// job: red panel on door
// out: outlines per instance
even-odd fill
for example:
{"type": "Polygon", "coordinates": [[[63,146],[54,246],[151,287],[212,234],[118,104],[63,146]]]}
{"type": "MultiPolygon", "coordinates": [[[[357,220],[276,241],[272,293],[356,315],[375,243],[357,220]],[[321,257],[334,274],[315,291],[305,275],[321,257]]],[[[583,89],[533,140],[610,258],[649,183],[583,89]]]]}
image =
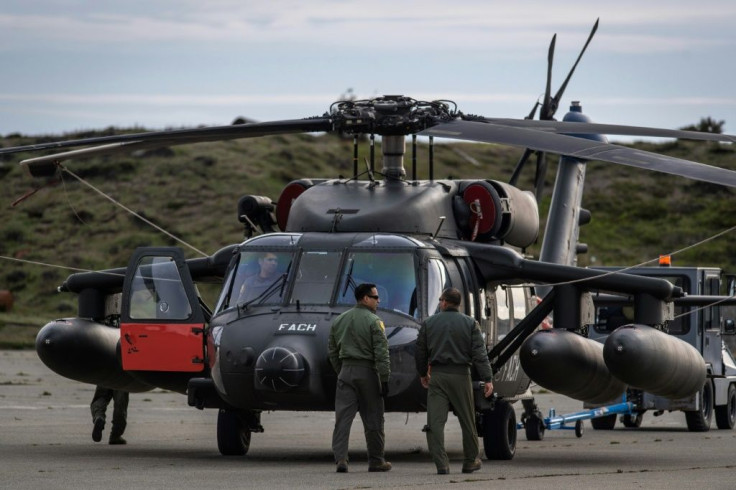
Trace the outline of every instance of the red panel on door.
{"type": "Polygon", "coordinates": [[[204,367],[203,356],[203,324],[151,324],[130,323],[121,325],[121,350],[123,370],[152,371],[195,372],[203,371],[204,367]]]}

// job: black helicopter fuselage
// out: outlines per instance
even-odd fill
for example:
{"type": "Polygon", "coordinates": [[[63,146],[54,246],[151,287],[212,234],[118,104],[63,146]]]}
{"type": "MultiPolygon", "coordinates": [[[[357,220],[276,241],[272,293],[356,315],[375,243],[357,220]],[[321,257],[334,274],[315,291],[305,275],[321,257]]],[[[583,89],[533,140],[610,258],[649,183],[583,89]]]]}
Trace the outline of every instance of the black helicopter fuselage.
{"type": "MultiPolygon", "coordinates": [[[[523,213],[534,201],[510,185],[490,181],[340,181],[296,182],[298,192],[288,203],[286,232],[266,233],[202,259],[185,260],[180,252],[168,254],[167,249],[138,250],[126,269],[72,275],[61,289],[79,294],[80,318],[54,321],[38,335],[37,348],[42,359],[55,370],[75,379],[136,391],[156,386],[189,394],[191,405],[259,410],[332,410],[336,374],[328,362],[327,339],[333,318],[355,305],[354,287],[363,281],[376,284],[381,299],[378,312],[385,325],[390,348],[392,372],[386,410],[413,411],[424,409],[426,392],[420,385],[414,363],[415,341],[421,321],[437,311],[438,298],[445,287],[454,286],[464,291],[464,311],[479,320],[489,348],[529,310],[530,290],[505,291],[496,288],[500,281],[490,282],[479,276],[477,264],[459,239],[474,232],[485,242],[501,234],[512,240],[535,238],[538,219],[536,213],[523,213]],[[206,314],[193,283],[218,275],[223,288],[212,315],[206,314]],[[247,287],[259,273],[259,260],[268,253],[279,263],[270,281],[260,281],[257,289],[247,287]],[[118,294],[119,322],[110,321],[110,299],[118,294]],[[478,205],[487,218],[473,220],[469,202],[478,205]],[[73,362],[69,359],[70,349],[81,349],[73,362]],[[92,373],[110,371],[103,380],[92,373]],[[505,201],[506,212],[501,212],[501,199],[505,201]],[[84,348],[76,348],[84,337],[84,348]]],[[[510,399],[525,391],[530,381],[514,361],[497,375],[495,392],[510,399]]]]}
{"type": "Polygon", "coordinates": [[[438,252],[420,241],[401,236],[358,233],[277,233],[251,239],[241,246],[230,267],[216,313],[211,319],[207,341],[211,374],[218,395],[230,405],[242,409],[278,410],[333,410],[336,375],[328,360],[327,341],[332,320],[355,304],[354,287],[359,282],[376,283],[381,298],[380,315],[389,341],[392,372],[387,410],[416,411],[423,409],[426,393],[420,386],[414,364],[414,348],[420,317],[426,315],[426,280],[420,264],[441,259],[438,252]],[[279,258],[279,269],[272,283],[257,296],[244,301],[238,298],[242,283],[257,270],[255,264],[265,253],[279,258]]]}

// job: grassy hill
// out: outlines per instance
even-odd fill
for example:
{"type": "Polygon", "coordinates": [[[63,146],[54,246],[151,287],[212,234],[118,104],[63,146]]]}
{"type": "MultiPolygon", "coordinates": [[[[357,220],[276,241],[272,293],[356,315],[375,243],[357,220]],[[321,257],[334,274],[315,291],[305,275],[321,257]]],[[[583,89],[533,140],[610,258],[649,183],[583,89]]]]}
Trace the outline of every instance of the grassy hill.
{"type": "MultiPolygon", "coordinates": [[[[181,146],[127,155],[66,162],[68,168],[103,193],[207,254],[243,239],[243,229],[236,216],[236,204],[241,195],[256,194],[277,199],[284,184],[299,178],[333,178],[352,174],[352,141],[329,135],[286,135],[244,140],[181,146]]],[[[76,314],[76,295],[56,293],[57,286],[76,269],[91,270],[123,266],[136,246],[181,244],[128,213],[91,188],[68,176],[60,183],[42,189],[12,208],[10,203],[38,184],[16,163],[29,154],[0,160],[0,181],[5,199],[0,215],[0,277],[0,289],[12,290],[16,302],[11,312],[0,312],[0,346],[28,346],[38,328],[50,319],[76,314]]],[[[589,254],[580,257],[580,265],[614,265],[639,263],[691,245],[736,224],[736,202],[732,189],[617,165],[593,162],[589,163],[583,205],[592,212],[592,222],[581,229],[581,241],[589,245],[589,254]]],[[[485,144],[442,144],[435,147],[435,178],[486,178],[508,181],[521,150],[485,144]]],[[[731,146],[677,141],[669,144],[635,144],[640,148],[736,170],[736,150],[731,146]]],[[[716,265],[735,272],[736,247],[732,233],[674,257],[676,265],[716,265]]],[[[557,157],[550,155],[546,194],[540,210],[545,215],[556,170],[557,157]]],[[[0,140],[3,146],[28,144],[50,138],[10,135],[0,140]]],[[[420,145],[418,156],[419,178],[427,178],[427,146],[420,145]]],[[[533,167],[530,163],[519,187],[530,189],[533,167]]],[[[112,128],[102,132],[56,136],[64,139],[110,133],[112,128]]],[[[361,160],[369,154],[365,142],[360,150],[361,160]]],[[[184,248],[188,257],[198,256],[197,252],[184,248]]],[[[411,167],[409,154],[404,165],[411,167]]]]}

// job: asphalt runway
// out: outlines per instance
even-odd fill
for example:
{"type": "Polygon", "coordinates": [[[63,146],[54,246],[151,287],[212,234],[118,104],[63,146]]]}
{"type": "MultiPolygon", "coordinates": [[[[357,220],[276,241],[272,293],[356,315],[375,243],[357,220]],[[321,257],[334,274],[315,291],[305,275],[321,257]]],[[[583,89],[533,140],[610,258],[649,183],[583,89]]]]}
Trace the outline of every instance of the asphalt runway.
{"type": "MultiPolygon", "coordinates": [[[[516,455],[512,461],[485,461],[480,472],[465,475],[460,472],[462,453],[459,427],[452,416],[446,431],[446,445],[452,461],[450,475],[436,475],[428,454],[422,431],[426,414],[386,414],[386,451],[395,468],[387,473],[368,473],[361,422],[357,418],[351,436],[351,472],[336,475],[330,449],[333,413],[279,412],[263,414],[264,433],[253,435],[250,451],[246,457],[223,457],[218,453],[216,439],[216,411],[188,408],[185,396],[160,390],[131,395],[125,447],[106,445],[107,429],[100,444],[92,442],[89,404],[95,387],[63,379],[44,366],[32,351],[0,351],[0,489],[50,489],[265,488],[272,490],[290,488],[408,488],[599,489],[614,488],[679,489],[690,488],[727,489],[736,488],[736,431],[711,430],[705,433],[688,433],[683,414],[677,412],[654,418],[647,412],[641,429],[625,429],[619,423],[614,431],[594,431],[587,421],[584,436],[579,439],[569,430],[546,431],[544,441],[527,441],[520,431],[516,455]]],[[[536,399],[545,416],[552,407],[560,414],[582,410],[582,403],[555,394],[539,394],[536,399]]]]}

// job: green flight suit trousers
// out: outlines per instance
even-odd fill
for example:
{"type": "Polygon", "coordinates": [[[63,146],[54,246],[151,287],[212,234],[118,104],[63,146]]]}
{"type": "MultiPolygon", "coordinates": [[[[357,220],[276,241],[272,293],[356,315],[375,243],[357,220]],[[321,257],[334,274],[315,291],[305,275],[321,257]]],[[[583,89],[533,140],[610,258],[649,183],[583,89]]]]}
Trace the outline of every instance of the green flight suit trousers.
{"type": "Polygon", "coordinates": [[[431,371],[427,402],[427,420],[428,430],[426,434],[429,451],[438,469],[449,468],[449,460],[444,445],[444,431],[451,406],[458,417],[462,432],[464,464],[472,464],[479,455],[479,444],[475,420],[474,404],[470,374],[461,374],[441,372],[438,368],[431,371]]]}

